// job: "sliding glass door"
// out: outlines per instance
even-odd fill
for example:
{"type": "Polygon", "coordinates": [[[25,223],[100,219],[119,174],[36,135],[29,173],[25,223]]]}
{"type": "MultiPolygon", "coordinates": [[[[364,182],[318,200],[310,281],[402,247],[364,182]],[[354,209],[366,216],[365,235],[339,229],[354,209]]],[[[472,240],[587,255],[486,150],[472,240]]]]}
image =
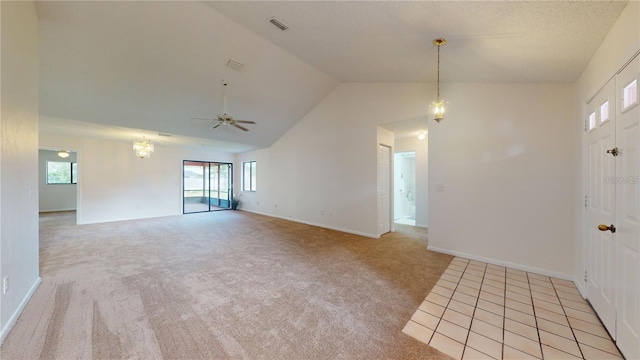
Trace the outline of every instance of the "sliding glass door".
{"type": "Polygon", "coordinates": [[[193,161],[184,160],[183,165],[183,214],[192,213],[231,209],[232,187],[232,164],[228,163],[193,161]]]}

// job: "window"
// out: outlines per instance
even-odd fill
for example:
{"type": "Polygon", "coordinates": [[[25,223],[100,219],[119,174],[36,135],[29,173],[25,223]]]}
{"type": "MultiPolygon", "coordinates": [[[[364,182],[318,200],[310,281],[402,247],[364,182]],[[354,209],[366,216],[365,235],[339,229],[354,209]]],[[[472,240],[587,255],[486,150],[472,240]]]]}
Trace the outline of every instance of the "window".
{"type": "Polygon", "coordinates": [[[594,112],[589,115],[588,125],[588,129],[591,130],[595,128],[596,124],[596,113],[594,112]]]}
{"type": "Polygon", "coordinates": [[[623,110],[625,110],[629,107],[638,103],[638,93],[637,78],[630,83],[623,89],[623,110]]]}
{"type": "Polygon", "coordinates": [[[604,123],[605,121],[609,120],[609,101],[607,101],[600,106],[600,123],[604,123]]]}
{"type": "Polygon", "coordinates": [[[46,174],[47,184],[77,184],[77,163],[73,162],[61,162],[47,161],[47,170],[46,174]]]}
{"type": "Polygon", "coordinates": [[[256,161],[250,161],[248,162],[243,162],[243,191],[256,191],[256,161]]]}

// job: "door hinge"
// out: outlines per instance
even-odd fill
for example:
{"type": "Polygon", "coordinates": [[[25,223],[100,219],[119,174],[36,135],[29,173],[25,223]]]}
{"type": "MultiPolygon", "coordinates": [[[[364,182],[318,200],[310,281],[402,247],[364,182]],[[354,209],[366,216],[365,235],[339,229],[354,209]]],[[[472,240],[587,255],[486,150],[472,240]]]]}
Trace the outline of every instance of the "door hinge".
{"type": "Polygon", "coordinates": [[[586,283],[588,280],[588,274],[587,270],[585,270],[584,275],[584,282],[586,283]]]}
{"type": "Polygon", "coordinates": [[[609,154],[613,155],[614,157],[619,155],[619,149],[616,147],[612,148],[612,149],[605,151],[609,154]]]}

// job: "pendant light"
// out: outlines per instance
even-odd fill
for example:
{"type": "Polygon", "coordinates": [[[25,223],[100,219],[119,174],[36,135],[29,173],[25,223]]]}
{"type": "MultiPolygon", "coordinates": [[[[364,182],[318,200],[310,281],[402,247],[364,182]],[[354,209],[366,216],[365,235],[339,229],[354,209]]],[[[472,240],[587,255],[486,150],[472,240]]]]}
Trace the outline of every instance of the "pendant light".
{"type": "Polygon", "coordinates": [[[445,102],[440,98],[440,47],[446,43],[446,39],[442,38],[438,38],[433,40],[433,44],[437,46],[437,97],[436,101],[431,105],[434,109],[434,120],[439,123],[440,121],[444,119],[445,106],[445,102]]]}

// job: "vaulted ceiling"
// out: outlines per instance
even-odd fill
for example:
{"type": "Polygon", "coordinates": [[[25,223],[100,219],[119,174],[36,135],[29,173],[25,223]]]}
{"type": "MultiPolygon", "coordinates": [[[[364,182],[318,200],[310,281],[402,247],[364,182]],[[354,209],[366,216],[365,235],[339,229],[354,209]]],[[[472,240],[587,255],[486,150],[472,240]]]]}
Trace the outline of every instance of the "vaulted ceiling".
{"type": "Polygon", "coordinates": [[[133,129],[141,134],[167,133],[185,143],[203,145],[219,150],[240,151],[269,146],[287,131],[341,82],[435,82],[435,48],[430,41],[443,36],[449,41],[442,49],[442,82],[575,82],[625,6],[627,1],[555,1],[551,2],[491,1],[222,1],[218,2],[38,2],[40,45],[40,107],[42,131],[68,133],[70,127],[91,129],[92,136],[98,136],[102,129],[111,134],[131,134],[123,129],[133,129]],[[222,112],[222,89],[220,81],[229,81],[228,112],[236,118],[256,121],[249,132],[223,127],[217,130],[209,130],[213,123],[191,117],[212,117],[222,112]],[[291,28],[282,32],[265,20],[275,16],[291,28]],[[244,65],[239,72],[226,66],[230,58],[244,65]]]}

